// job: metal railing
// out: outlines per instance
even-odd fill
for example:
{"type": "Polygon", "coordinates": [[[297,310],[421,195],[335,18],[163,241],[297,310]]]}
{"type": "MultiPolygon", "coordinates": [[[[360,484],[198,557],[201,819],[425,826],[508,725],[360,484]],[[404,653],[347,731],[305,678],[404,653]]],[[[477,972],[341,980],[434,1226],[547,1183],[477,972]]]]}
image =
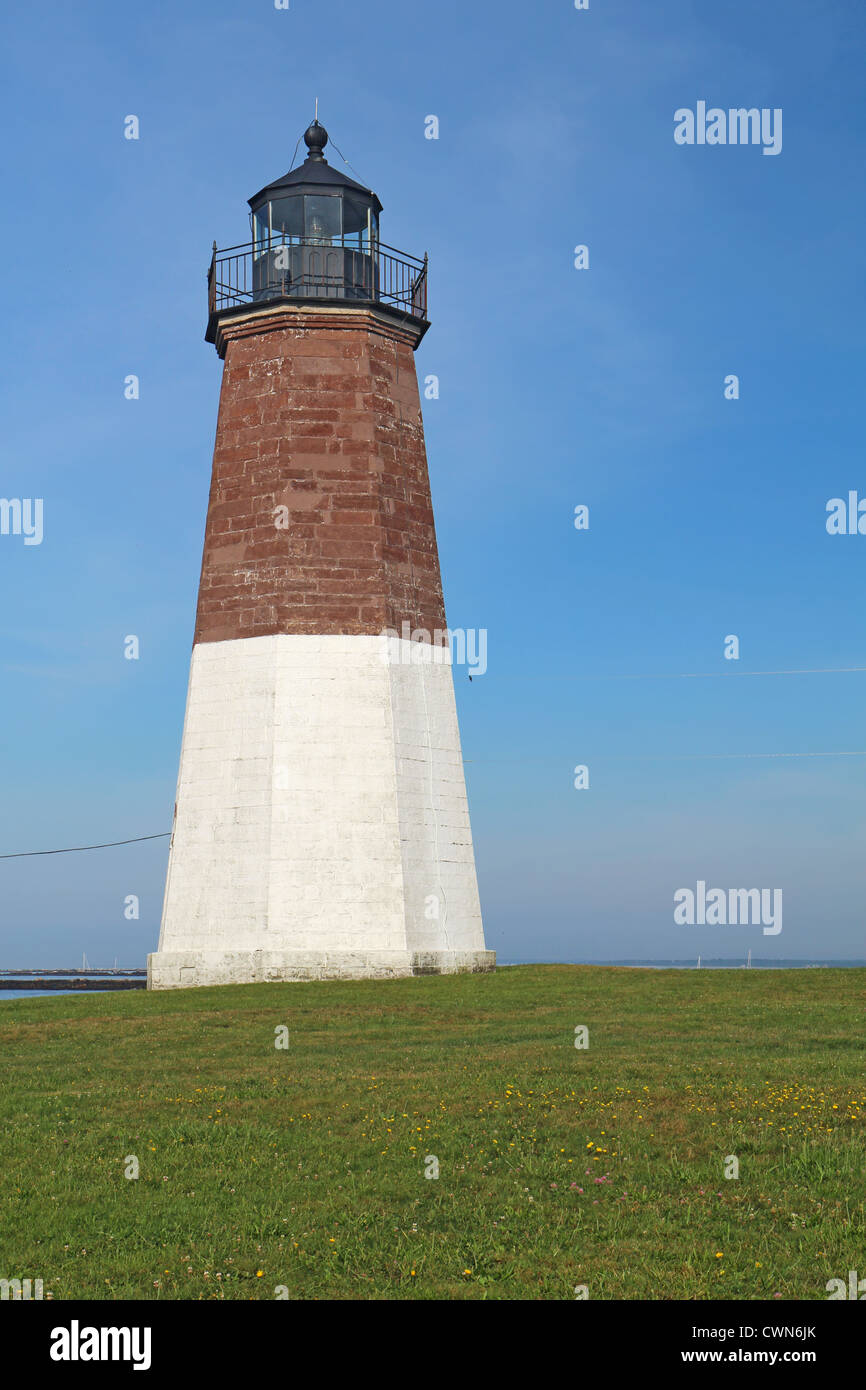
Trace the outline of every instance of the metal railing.
{"type": "Polygon", "coordinates": [[[359,303],[378,303],[396,308],[419,320],[426,320],[428,258],[421,260],[376,241],[369,249],[314,240],[297,239],[287,242],[264,244],[248,243],[218,251],[215,243],[208,274],[208,303],[210,315],[234,307],[285,298],[343,300],[359,303]]]}

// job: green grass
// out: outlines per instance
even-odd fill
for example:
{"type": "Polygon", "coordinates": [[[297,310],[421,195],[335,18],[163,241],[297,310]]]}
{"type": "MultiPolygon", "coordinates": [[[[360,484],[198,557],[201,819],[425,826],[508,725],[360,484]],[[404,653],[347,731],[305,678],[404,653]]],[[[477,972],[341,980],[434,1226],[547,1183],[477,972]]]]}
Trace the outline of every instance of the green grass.
{"type": "Polygon", "coordinates": [[[46,1295],[61,1298],[273,1299],[279,1284],[301,1299],[572,1299],[582,1283],[592,1299],[824,1299],[826,1280],[866,1269],[864,1015],[866,972],[857,970],[656,972],[595,967],[536,966],[501,969],[494,975],[45,998],[0,1002],[0,1277],[43,1278],[46,1295]],[[589,1050],[574,1048],[575,1025],[589,1026],[589,1050]],[[740,1179],[725,1180],[724,1159],[739,1157],[740,1179]],[[128,1154],[140,1160],[138,1181],[123,1176],[128,1154]],[[438,1157],[440,1178],[425,1179],[425,1156],[438,1157]],[[277,1026],[290,1030],[287,1050],[274,1048],[277,1026]]]}

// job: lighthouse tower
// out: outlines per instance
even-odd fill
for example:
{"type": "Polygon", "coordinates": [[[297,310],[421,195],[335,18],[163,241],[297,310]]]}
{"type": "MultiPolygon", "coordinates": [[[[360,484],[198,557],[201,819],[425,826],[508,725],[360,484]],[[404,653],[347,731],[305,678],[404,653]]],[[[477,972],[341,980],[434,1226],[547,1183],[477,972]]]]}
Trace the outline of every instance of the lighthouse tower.
{"type": "Polygon", "coordinates": [[[324,156],[328,134],[316,120],[306,132],[307,160],[250,199],[252,242],[212,254],[207,337],[224,363],[173,832],[159,947],[148,959],[148,988],[164,989],[238,982],[376,977],[492,970],[496,958],[484,945],[414,357],[426,329],[427,264],[381,243],[377,195],[332,168],[324,156]]]}

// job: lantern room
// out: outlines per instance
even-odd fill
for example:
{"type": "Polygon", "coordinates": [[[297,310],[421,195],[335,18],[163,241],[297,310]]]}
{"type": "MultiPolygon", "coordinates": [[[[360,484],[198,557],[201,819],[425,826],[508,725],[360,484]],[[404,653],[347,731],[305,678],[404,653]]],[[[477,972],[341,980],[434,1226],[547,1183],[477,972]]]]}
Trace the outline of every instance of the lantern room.
{"type": "Polygon", "coordinates": [[[303,134],[308,153],[304,163],[250,198],[252,241],[252,299],[258,301],[282,297],[370,299],[378,298],[376,255],[381,204],[374,193],[331,167],[322,153],[330,137],[316,119],[303,134]]]}

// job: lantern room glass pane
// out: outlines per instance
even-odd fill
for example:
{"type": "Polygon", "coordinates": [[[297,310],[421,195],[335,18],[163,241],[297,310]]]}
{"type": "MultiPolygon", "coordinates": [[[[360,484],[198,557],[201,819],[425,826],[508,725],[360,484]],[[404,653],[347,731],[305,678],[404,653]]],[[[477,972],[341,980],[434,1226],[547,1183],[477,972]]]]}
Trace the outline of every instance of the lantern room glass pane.
{"type": "Polygon", "coordinates": [[[280,241],[289,241],[293,238],[300,238],[303,234],[303,214],[300,197],[289,197],[284,199],[274,200],[270,203],[270,220],[273,239],[280,241]]]}
{"type": "Polygon", "coordinates": [[[306,195],[304,199],[305,216],[304,233],[307,241],[329,244],[335,240],[339,241],[342,235],[342,198],[334,196],[306,195]]]}
{"type": "Polygon", "coordinates": [[[368,214],[372,223],[374,234],[376,230],[376,214],[372,211],[370,200],[347,191],[343,199],[343,230],[346,244],[356,245],[359,236],[366,242],[368,222],[368,214]]]}
{"type": "Polygon", "coordinates": [[[265,249],[272,244],[290,243],[301,240],[303,235],[303,210],[302,199],[298,197],[271,201],[258,210],[253,217],[253,235],[256,245],[265,249]]]}

